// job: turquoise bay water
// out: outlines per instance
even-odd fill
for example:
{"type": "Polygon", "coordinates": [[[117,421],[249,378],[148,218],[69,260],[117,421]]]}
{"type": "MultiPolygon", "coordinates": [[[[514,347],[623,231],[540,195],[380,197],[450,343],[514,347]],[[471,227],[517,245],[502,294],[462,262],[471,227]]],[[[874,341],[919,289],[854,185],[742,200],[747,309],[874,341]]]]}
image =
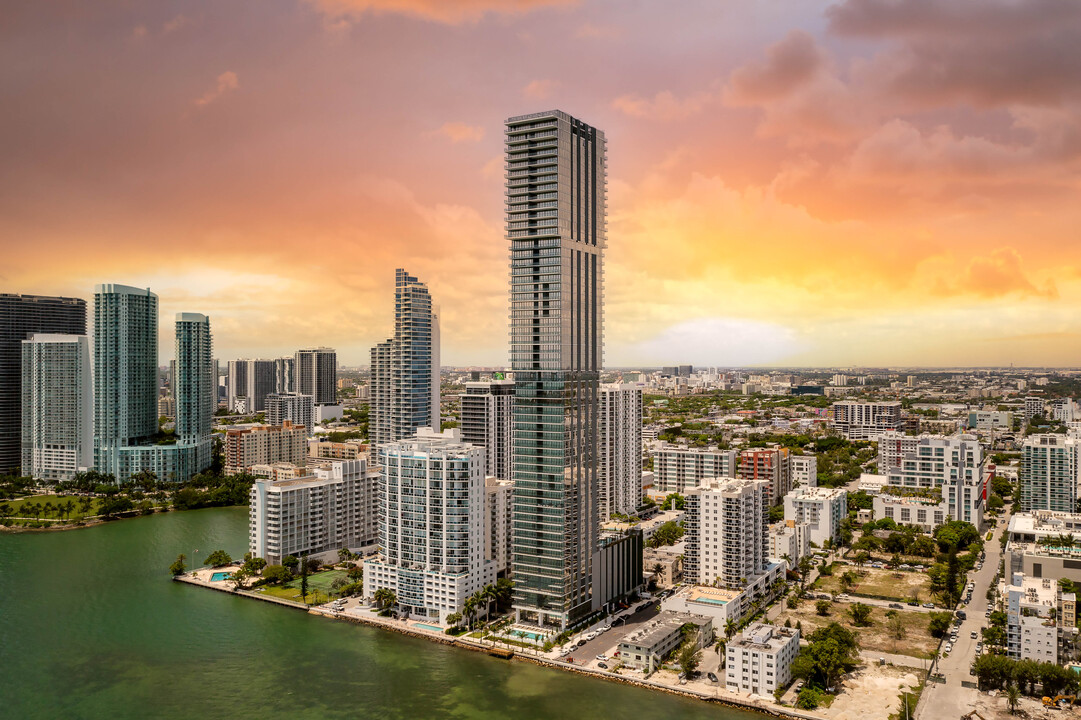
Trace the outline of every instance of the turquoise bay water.
{"type": "Polygon", "coordinates": [[[0,718],[233,718],[377,718],[381,720],[427,718],[539,720],[543,718],[658,718],[748,720],[759,716],[518,662],[510,662],[380,630],[311,616],[299,611],[170,581],[167,569],[178,553],[205,555],[220,548],[237,557],[246,550],[247,516],[244,507],[190,511],[121,521],[87,529],[42,534],[0,534],[0,718]]]}

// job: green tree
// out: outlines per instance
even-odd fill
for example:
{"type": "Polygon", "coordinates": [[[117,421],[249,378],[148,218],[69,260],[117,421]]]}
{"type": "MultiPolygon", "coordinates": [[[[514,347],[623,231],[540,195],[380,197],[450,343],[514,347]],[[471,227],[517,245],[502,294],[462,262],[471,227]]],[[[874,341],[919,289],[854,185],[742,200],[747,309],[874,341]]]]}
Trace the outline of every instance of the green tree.
{"type": "Polygon", "coordinates": [[[819,616],[828,616],[830,612],[831,602],[827,600],[821,599],[816,602],[816,611],[819,616]]]}
{"type": "Polygon", "coordinates": [[[243,566],[242,567],[234,571],[230,574],[229,580],[233,585],[234,591],[238,591],[242,589],[246,589],[248,580],[253,576],[252,571],[243,566]]]}
{"type": "Polygon", "coordinates": [[[649,546],[655,548],[664,545],[673,545],[684,535],[684,528],[678,523],[674,521],[667,521],[655,530],[649,541],[649,546]]]}
{"type": "Polygon", "coordinates": [[[695,637],[689,637],[683,643],[679,652],[678,662],[683,673],[689,680],[695,673],[700,663],[702,655],[701,650],[697,647],[697,643],[695,637]]]}
{"type": "Polygon", "coordinates": [[[818,707],[823,700],[821,692],[806,684],[799,692],[796,702],[796,707],[803,709],[812,710],[818,707]]]}
{"type": "Polygon", "coordinates": [[[175,577],[179,576],[185,573],[187,569],[185,562],[186,560],[186,554],[181,553],[170,567],[171,574],[175,577]]]}
{"type": "Polygon", "coordinates": [[[262,579],[265,584],[281,584],[287,582],[292,579],[292,574],[284,565],[268,565],[262,571],[262,579]]]}
{"type": "Polygon", "coordinates": [[[871,606],[861,603],[855,603],[849,608],[849,612],[853,620],[854,625],[859,627],[870,626],[872,623],[870,619],[871,613],[871,606]]]}
{"type": "Polygon", "coordinates": [[[900,640],[906,637],[907,631],[900,615],[895,612],[893,615],[888,618],[887,627],[890,636],[895,639],[900,640]]]}
{"type": "Polygon", "coordinates": [[[300,562],[298,558],[292,555],[288,555],[283,559],[282,564],[287,568],[293,573],[296,574],[300,562]]]}
{"type": "Polygon", "coordinates": [[[218,567],[231,564],[232,560],[228,553],[223,550],[215,550],[206,557],[203,564],[213,567],[218,567]]]}
{"type": "Polygon", "coordinates": [[[952,612],[930,612],[928,631],[933,637],[940,638],[946,635],[950,627],[952,616],[952,612]]]}
{"type": "Polygon", "coordinates": [[[855,573],[849,570],[843,573],[840,578],[840,583],[843,589],[846,591],[850,589],[857,584],[858,579],[855,573]]]}
{"type": "Polygon", "coordinates": [[[386,614],[397,602],[397,598],[395,593],[391,590],[387,588],[379,588],[373,595],[373,599],[376,603],[381,613],[386,614]]]}
{"type": "Polygon", "coordinates": [[[456,626],[461,622],[462,618],[461,613],[452,613],[447,615],[445,619],[448,625],[452,627],[456,626]]]}

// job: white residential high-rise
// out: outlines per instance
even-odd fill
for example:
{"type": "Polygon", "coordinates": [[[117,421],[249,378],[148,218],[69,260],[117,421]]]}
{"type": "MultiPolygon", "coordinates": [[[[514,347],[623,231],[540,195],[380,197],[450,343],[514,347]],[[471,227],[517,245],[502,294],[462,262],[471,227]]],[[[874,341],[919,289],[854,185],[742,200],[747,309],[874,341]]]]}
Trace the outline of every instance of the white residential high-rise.
{"type": "Polygon", "coordinates": [[[802,487],[793,490],[784,497],[784,520],[799,523],[806,523],[808,541],[820,547],[829,539],[836,543],[839,539],[841,523],[847,515],[847,491],[843,488],[811,487],[802,487]]]}
{"type": "Polygon", "coordinates": [[[287,421],[304,426],[309,437],[314,433],[315,414],[313,399],[310,395],[304,395],[295,393],[279,394],[275,393],[267,396],[266,401],[266,420],[269,425],[281,426],[287,421]]]}
{"type": "Polygon", "coordinates": [[[290,555],[297,557],[313,555],[332,560],[337,550],[344,548],[355,550],[375,542],[374,502],[378,473],[368,468],[367,457],[355,460],[327,461],[310,469],[310,475],[284,480],[257,479],[250,492],[249,521],[249,551],[271,564],[280,564],[283,558],[290,555]]]}
{"type": "Polygon", "coordinates": [[[463,441],[485,448],[485,475],[507,480],[511,479],[512,425],[512,416],[514,389],[514,380],[494,380],[490,381],[466,383],[466,392],[460,395],[460,427],[463,441]]]}
{"type": "Polygon", "coordinates": [[[22,419],[21,468],[23,474],[42,480],[53,481],[71,480],[76,473],[93,467],[93,396],[89,341],[86,335],[45,334],[35,333],[21,343],[21,413],[22,419]]]}
{"type": "Polygon", "coordinates": [[[445,624],[447,615],[462,611],[465,599],[496,579],[496,564],[484,558],[491,542],[488,524],[489,508],[484,475],[484,450],[462,442],[457,428],[438,434],[428,428],[419,428],[417,436],[379,446],[380,483],[379,536],[380,555],[364,562],[364,597],[370,600],[381,587],[395,592],[399,609],[410,616],[445,624]]]}
{"type": "Polygon", "coordinates": [[[974,435],[958,435],[950,437],[925,435],[917,438],[915,443],[904,443],[906,451],[897,465],[891,466],[886,473],[891,485],[913,488],[929,488],[940,487],[951,479],[978,481],[981,475],[982,453],[980,443],[974,435]]]}
{"type": "Polygon", "coordinates": [[[1022,449],[1022,458],[1020,474],[1021,506],[1022,511],[1051,510],[1062,512],[1075,512],[1081,488],[1081,439],[1073,435],[1065,436],[1058,434],[1039,434],[1026,437],[1022,449]]]}
{"type": "Polygon", "coordinates": [[[813,454],[805,455],[790,455],[789,459],[791,470],[791,477],[792,487],[817,487],[817,456],[813,454]]]}
{"type": "Polygon", "coordinates": [[[601,385],[598,449],[599,453],[599,476],[598,503],[601,521],[605,521],[614,513],[632,515],[642,503],[642,390],[634,385],[601,385]]]}
{"type": "Polygon", "coordinates": [[[758,577],[766,572],[768,565],[768,508],[769,482],[763,481],[725,478],[705,481],[701,486],[686,492],[684,527],[687,546],[684,563],[684,577],[689,582],[709,585],[715,582],[725,587],[740,589],[748,587],[758,577]]]}
{"type": "Polygon", "coordinates": [[[654,491],[658,493],[685,493],[689,490],[698,487],[703,481],[712,478],[736,477],[739,453],[734,450],[720,450],[715,447],[704,449],[685,448],[669,445],[653,451],[654,491]]]}

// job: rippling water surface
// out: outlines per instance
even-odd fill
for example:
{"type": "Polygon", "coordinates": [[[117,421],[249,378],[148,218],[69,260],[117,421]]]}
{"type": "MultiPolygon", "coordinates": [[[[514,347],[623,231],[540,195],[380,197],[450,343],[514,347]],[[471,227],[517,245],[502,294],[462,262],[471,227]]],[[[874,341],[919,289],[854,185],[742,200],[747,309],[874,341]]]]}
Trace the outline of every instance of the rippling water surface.
{"type": "Polygon", "coordinates": [[[383,631],[309,616],[301,612],[168,581],[167,567],[180,552],[202,556],[219,547],[237,557],[246,550],[247,515],[245,507],[171,513],[71,531],[0,536],[0,717],[9,718],[437,718],[538,720],[544,718],[640,718],[738,720],[763,717],[517,662],[508,662],[383,631]]]}

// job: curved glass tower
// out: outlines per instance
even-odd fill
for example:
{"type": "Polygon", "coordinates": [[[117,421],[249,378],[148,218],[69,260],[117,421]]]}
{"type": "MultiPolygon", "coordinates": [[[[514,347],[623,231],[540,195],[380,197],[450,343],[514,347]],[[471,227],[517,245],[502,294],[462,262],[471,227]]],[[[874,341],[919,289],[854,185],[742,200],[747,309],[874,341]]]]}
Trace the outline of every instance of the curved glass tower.
{"type": "Polygon", "coordinates": [[[563,629],[594,610],[592,591],[592,561],[598,538],[598,444],[599,374],[602,363],[602,287],[603,253],[606,243],[606,143],[603,133],[559,110],[509,118],[506,123],[506,221],[511,254],[511,364],[516,380],[513,417],[513,554],[514,604],[518,621],[563,629]]]}

